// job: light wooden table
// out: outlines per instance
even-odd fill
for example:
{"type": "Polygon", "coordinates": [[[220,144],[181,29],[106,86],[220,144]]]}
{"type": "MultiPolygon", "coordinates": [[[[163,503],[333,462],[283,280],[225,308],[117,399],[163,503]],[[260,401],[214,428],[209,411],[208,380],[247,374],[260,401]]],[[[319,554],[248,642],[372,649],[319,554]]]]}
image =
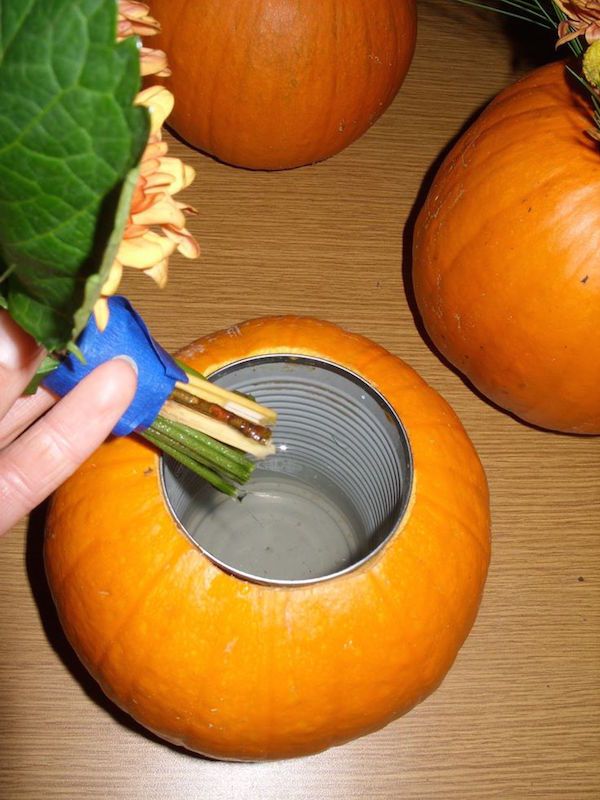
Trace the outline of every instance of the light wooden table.
{"type": "Polygon", "coordinates": [[[199,335],[250,317],[285,312],[318,315],[375,339],[414,366],[458,411],[481,456],[490,481],[493,517],[493,560],[479,620],[443,686],[417,709],[380,732],[315,757],[286,762],[245,765],[210,762],[173,749],[145,734],[101,696],[66,644],[57,625],[42,571],[40,517],[35,514],[27,536],[25,523],[0,542],[0,799],[131,798],[147,800],[299,800],[367,798],[374,800],[580,799],[600,797],[600,636],[598,579],[600,516],[600,439],[558,436],[531,430],[482,402],[428,349],[415,329],[401,280],[406,224],[429,166],[468,117],[515,75],[514,51],[495,18],[478,15],[447,0],[422,0],[417,54],[411,73],[394,105],[362,140],[326,163],[284,174],[255,174],[229,168],[192,152],[186,154],[199,173],[189,199],[200,211],[192,226],[204,249],[200,263],[174,261],[169,288],[161,293],[138,275],[128,279],[125,288],[166,348],[176,348],[199,335]]]}

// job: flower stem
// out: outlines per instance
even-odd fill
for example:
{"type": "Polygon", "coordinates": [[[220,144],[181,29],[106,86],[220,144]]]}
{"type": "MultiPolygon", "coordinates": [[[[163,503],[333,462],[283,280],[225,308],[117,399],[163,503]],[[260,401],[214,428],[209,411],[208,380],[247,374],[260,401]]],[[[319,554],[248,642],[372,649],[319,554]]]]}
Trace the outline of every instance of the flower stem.
{"type": "MultiPolygon", "coordinates": [[[[237,489],[230,481],[240,484],[248,481],[255,467],[255,463],[247,457],[246,451],[225,443],[191,426],[196,423],[196,417],[203,418],[200,407],[197,411],[192,407],[197,405],[194,401],[191,408],[186,412],[190,418],[190,425],[159,415],[149,428],[139,433],[142,437],[227,495],[233,496],[237,495],[237,489]]],[[[59,365],[59,360],[49,356],[44,361],[28,388],[26,393],[34,393],[44,377],[59,365]]],[[[269,452],[268,447],[252,438],[243,439],[234,425],[231,429],[239,439],[241,447],[248,442],[247,451],[253,448],[261,451],[256,457],[261,457],[269,452]]],[[[191,375],[197,380],[206,381],[208,387],[212,387],[211,383],[200,373],[186,365],[180,364],[191,375]]],[[[263,437],[270,436],[269,428],[250,423],[241,418],[242,422],[261,432],[263,437]]],[[[270,409],[261,409],[267,416],[269,422],[276,417],[270,409]]],[[[236,416],[224,408],[222,413],[237,421],[236,416]]],[[[219,401],[224,402],[221,397],[216,399],[219,408],[219,401]]]]}
{"type": "Polygon", "coordinates": [[[148,429],[140,434],[151,443],[166,454],[172,457],[180,463],[208,482],[220,491],[230,496],[236,496],[237,492],[236,488],[217,473],[190,457],[179,448],[172,440],[152,429],[148,429]]]}
{"type": "Polygon", "coordinates": [[[180,445],[182,452],[214,469],[218,469],[240,482],[245,482],[250,477],[255,465],[237,451],[213,440],[181,424],[175,423],[158,417],[151,427],[152,431],[158,435],[169,438],[175,447],[180,445]]]}

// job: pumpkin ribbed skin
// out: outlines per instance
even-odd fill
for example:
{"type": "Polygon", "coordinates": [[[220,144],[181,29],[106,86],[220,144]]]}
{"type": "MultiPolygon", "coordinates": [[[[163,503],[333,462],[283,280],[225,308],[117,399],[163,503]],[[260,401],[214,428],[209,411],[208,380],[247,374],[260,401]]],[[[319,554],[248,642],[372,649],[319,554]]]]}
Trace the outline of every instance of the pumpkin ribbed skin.
{"type": "Polygon", "coordinates": [[[416,36],[416,0],[223,0],[152,0],[151,13],[161,22],[162,34],[151,42],[167,52],[173,74],[166,82],[177,100],[169,122],[186,141],[226,162],[251,169],[283,169],[316,162],[333,155],[358,138],[382,114],[394,98],[408,70],[412,58],[416,36]]]}
{"type": "Polygon", "coordinates": [[[134,438],[105,443],[55,495],[47,524],[45,556],[48,579],[66,634],[87,668],[114,701],[144,725],[170,741],[214,757],[243,760],[289,757],[312,753],[379,728],[425,698],[441,682],[475,620],[489,561],[489,508],[486,478],[472,445],[452,409],[404,363],[370,341],[323,322],[304,318],[274,318],[255,320],[205,338],[186,348],[180,357],[206,374],[241,358],[263,353],[288,352],[324,357],[355,371],[382,392],[404,422],[414,458],[413,490],[407,513],[389,542],[366,563],[351,573],[316,584],[288,587],[258,585],[238,579],[220,570],[180,532],[165,505],[159,482],[157,452],[134,438]]]}
{"type": "Polygon", "coordinates": [[[592,126],[588,109],[568,85],[564,65],[556,64],[541,68],[502,92],[458,142],[438,172],[416,225],[414,253],[414,290],[427,331],[440,351],[488,398],[526,421],[545,428],[574,433],[600,433],[600,155],[597,144],[584,132],[592,126]]]}

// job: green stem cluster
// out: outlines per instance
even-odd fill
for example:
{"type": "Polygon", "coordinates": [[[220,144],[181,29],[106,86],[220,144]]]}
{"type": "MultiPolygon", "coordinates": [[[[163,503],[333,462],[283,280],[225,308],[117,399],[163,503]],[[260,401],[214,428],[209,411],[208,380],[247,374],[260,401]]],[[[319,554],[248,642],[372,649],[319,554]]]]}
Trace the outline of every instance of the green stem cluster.
{"type": "MultiPolygon", "coordinates": [[[[556,19],[540,0],[491,0],[492,5],[474,0],[458,0],[460,2],[486,10],[502,14],[511,17],[533,23],[550,30],[556,26],[556,19]]],[[[557,15],[561,14],[551,1],[550,4],[557,15]]],[[[562,18],[558,15],[558,19],[562,18]]]]}
{"type": "Polygon", "coordinates": [[[220,490],[233,497],[237,492],[236,487],[229,482],[245,483],[250,477],[255,465],[241,452],[183,424],[172,421],[159,416],[151,426],[140,435],[220,490]]]}
{"type": "MultiPolygon", "coordinates": [[[[150,427],[139,434],[153,445],[185,466],[219,490],[230,496],[236,496],[237,492],[236,484],[242,484],[248,481],[256,465],[244,453],[186,425],[159,416],[150,427]]],[[[24,394],[33,394],[46,376],[61,363],[53,356],[49,356],[44,359],[24,394]]],[[[178,361],[179,366],[189,374],[205,379],[203,375],[185,364],[178,361]]]]}
{"type": "MultiPolygon", "coordinates": [[[[254,463],[242,452],[184,424],[167,419],[159,415],[152,425],[141,435],[154,445],[218,489],[230,496],[237,496],[237,489],[233,483],[244,483],[248,481],[255,467],[254,463]]],[[[204,375],[178,359],[174,359],[179,367],[189,375],[204,380],[208,380],[204,375]]]]}

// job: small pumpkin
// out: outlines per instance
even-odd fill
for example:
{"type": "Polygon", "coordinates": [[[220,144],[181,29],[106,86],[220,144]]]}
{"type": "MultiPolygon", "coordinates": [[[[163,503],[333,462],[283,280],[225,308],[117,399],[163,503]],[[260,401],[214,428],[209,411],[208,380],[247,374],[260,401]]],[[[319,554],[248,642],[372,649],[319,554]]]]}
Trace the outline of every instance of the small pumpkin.
{"type": "Polygon", "coordinates": [[[429,335],[441,353],[493,402],[531,424],[559,431],[587,434],[600,433],[600,154],[597,143],[585,131],[593,126],[588,106],[570,84],[563,63],[543,67],[501,92],[452,149],[438,172],[416,224],[414,243],[414,287],[417,304],[429,335]]]}
{"type": "Polygon", "coordinates": [[[187,142],[227,163],[253,169],[284,169],[316,162],[334,155],[362,135],[392,102],[410,66],[416,38],[416,0],[287,0],[151,0],[151,10],[163,27],[157,44],[168,53],[173,75],[166,81],[177,101],[169,123],[187,142]]]}
{"type": "Polygon", "coordinates": [[[281,317],[255,320],[202,339],[182,351],[182,360],[208,374],[243,358],[266,353],[290,353],[323,358],[349,369],[379,390],[402,420],[412,451],[414,474],[408,508],[389,541],[357,569],[322,582],[300,586],[264,585],[240,579],[218,567],[179,530],[167,507],[158,475],[158,453],[137,439],[118,439],[105,444],[55,495],[48,518],[45,546],[46,573],[66,635],[88,669],[109,696],[135,719],[165,739],[210,756],[244,761],[307,755],[375,730],[419,703],[440,684],[475,620],[489,561],[489,507],[487,485],[478,457],[453,410],[412,369],[375,343],[326,323],[307,318],[281,317]]]}

